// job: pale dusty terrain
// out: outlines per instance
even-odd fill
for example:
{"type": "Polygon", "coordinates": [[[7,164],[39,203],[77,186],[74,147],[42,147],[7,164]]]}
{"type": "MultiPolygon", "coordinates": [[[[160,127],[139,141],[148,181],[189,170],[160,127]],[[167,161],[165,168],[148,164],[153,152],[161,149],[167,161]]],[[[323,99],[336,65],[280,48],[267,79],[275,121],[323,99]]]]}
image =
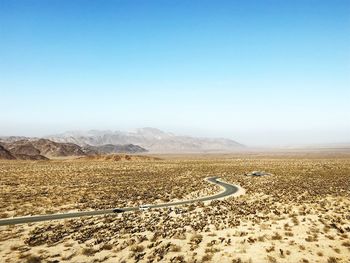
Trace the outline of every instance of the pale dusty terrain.
{"type": "Polygon", "coordinates": [[[209,176],[219,176],[225,181],[241,185],[246,191],[245,195],[212,202],[208,204],[201,203],[173,208],[142,211],[114,215],[82,218],[4,227],[0,227],[0,262],[350,262],[350,158],[343,156],[338,157],[270,155],[266,156],[217,156],[199,159],[194,156],[152,161],[129,162],[91,161],[0,161],[0,209],[2,217],[127,206],[184,199],[212,194],[222,189],[202,180],[209,176]],[[274,175],[256,178],[244,176],[245,172],[263,170],[274,175]]]}

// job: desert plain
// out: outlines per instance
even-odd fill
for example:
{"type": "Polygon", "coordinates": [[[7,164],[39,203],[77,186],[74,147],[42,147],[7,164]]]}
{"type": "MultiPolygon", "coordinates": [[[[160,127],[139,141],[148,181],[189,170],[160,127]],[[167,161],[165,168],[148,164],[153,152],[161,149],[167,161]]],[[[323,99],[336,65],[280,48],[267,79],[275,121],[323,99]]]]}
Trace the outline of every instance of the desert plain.
{"type": "Polygon", "coordinates": [[[5,226],[0,226],[0,262],[179,262],[256,262],[303,262],[350,263],[350,155],[346,153],[312,153],[289,153],[161,156],[146,158],[117,159],[113,158],[95,159],[91,158],[35,161],[12,160],[0,161],[0,215],[1,219],[14,217],[113,208],[118,208],[183,200],[214,194],[222,191],[219,187],[204,181],[207,176],[218,176],[224,181],[239,186],[246,191],[244,195],[204,203],[200,202],[171,208],[153,209],[105,215],[5,226]],[[252,171],[265,171],[271,174],[266,176],[245,176],[252,171]]]}

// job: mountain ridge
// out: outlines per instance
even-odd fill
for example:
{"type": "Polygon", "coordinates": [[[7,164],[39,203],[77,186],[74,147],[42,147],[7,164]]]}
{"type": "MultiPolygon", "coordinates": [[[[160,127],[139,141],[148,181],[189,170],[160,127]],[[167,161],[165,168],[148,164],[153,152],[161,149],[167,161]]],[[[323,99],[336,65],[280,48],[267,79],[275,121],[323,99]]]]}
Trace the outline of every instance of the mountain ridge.
{"type": "Polygon", "coordinates": [[[55,142],[51,140],[42,138],[29,138],[12,136],[8,138],[2,136],[0,143],[0,159],[9,159],[32,160],[47,160],[51,158],[62,157],[75,157],[104,154],[127,153],[131,154],[148,152],[147,150],[137,145],[130,144],[122,145],[110,145],[94,146],[88,145],[82,146],[72,143],[63,143],[55,142]]]}
{"type": "Polygon", "coordinates": [[[233,140],[224,138],[216,138],[196,137],[180,135],[176,135],[172,133],[163,131],[156,128],[148,127],[137,129],[133,132],[111,131],[110,130],[104,131],[95,130],[85,131],[70,131],[63,133],[45,137],[51,140],[62,143],[74,143],[83,146],[87,145],[98,146],[109,144],[132,144],[141,146],[151,152],[168,153],[174,152],[175,153],[182,153],[220,152],[225,152],[236,151],[239,149],[245,148],[245,146],[233,140]]]}
{"type": "Polygon", "coordinates": [[[0,159],[11,160],[12,160],[16,159],[17,158],[13,156],[10,151],[5,148],[1,143],[0,145],[0,159]]]}

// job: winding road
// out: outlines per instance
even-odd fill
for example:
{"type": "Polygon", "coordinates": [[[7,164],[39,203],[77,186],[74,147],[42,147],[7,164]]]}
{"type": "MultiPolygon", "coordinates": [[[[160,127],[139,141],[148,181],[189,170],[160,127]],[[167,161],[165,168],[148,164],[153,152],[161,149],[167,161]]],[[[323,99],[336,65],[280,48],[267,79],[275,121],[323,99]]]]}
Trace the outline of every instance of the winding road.
{"type": "MultiPolygon", "coordinates": [[[[132,211],[136,211],[140,210],[140,207],[129,207],[125,208],[119,208],[99,210],[90,211],[68,212],[70,213],[53,214],[32,216],[18,217],[3,219],[0,220],[0,226],[12,225],[45,221],[54,220],[74,218],[76,217],[91,216],[109,214],[113,214],[132,211]]],[[[237,193],[240,187],[220,181],[218,177],[210,177],[205,179],[211,183],[218,185],[224,189],[217,194],[200,198],[188,200],[167,203],[150,205],[146,205],[147,209],[158,208],[162,208],[183,205],[202,201],[202,202],[214,200],[219,199],[233,195],[237,193]]]]}

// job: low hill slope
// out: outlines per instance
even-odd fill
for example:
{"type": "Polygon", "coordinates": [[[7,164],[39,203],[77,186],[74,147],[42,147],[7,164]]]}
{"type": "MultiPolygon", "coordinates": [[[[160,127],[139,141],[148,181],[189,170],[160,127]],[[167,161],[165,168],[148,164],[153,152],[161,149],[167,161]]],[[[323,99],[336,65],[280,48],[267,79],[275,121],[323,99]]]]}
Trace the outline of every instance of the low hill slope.
{"type": "Polygon", "coordinates": [[[40,151],[34,147],[32,143],[26,140],[22,140],[13,143],[7,144],[7,147],[12,154],[17,155],[28,155],[32,156],[36,155],[40,155],[40,151]]]}
{"type": "Polygon", "coordinates": [[[82,156],[86,155],[85,153],[80,146],[77,145],[72,143],[59,143],[46,139],[40,139],[31,142],[35,148],[39,150],[42,156],[43,155],[49,157],[58,157],[77,156],[82,156]]]}
{"type": "Polygon", "coordinates": [[[10,143],[8,143],[5,145],[10,152],[16,159],[25,160],[47,160],[48,158],[44,157],[46,156],[41,155],[40,150],[34,147],[34,146],[30,141],[26,140],[21,140],[10,143]]]}
{"type": "Polygon", "coordinates": [[[0,146],[0,159],[9,160],[11,160],[16,159],[6,148],[1,145],[0,146]]]}
{"type": "Polygon", "coordinates": [[[138,155],[117,154],[116,154],[112,154],[108,155],[98,155],[82,157],[75,160],[79,160],[83,161],[85,160],[94,161],[151,161],[162,160],[159,158],[150,156],[138,155]]]}
{"type": "Polygon", "coordinates": [[[131,144],[119,145],[107,144],[105,145],[98,146],[94,146],[88,145],[83,147],[83,150],[88,154],[104,154],[123,153],[143,153],[148,151],[144,148],[137,145],[131,144]]]}
{"type": "Polygon", "coordinates": [[[22,154],[19,154],[15,155],[16,159],[21,160],[48,160],[50,159],[44,156],[39,154],[37,155],[30,155],[22,154]]]}
{"type": "Polygon", "coordinates": [[[8,150],[15,159],[28,160],[46,160],[51,157],[56,157],[79,156],[85,156],[86,154],[81,147],[75,144],[71,143],[58,143],[45,139],[20,139],[22,140],[14,141],[10,140],[2,143],[3,147],[8,150]]]}

